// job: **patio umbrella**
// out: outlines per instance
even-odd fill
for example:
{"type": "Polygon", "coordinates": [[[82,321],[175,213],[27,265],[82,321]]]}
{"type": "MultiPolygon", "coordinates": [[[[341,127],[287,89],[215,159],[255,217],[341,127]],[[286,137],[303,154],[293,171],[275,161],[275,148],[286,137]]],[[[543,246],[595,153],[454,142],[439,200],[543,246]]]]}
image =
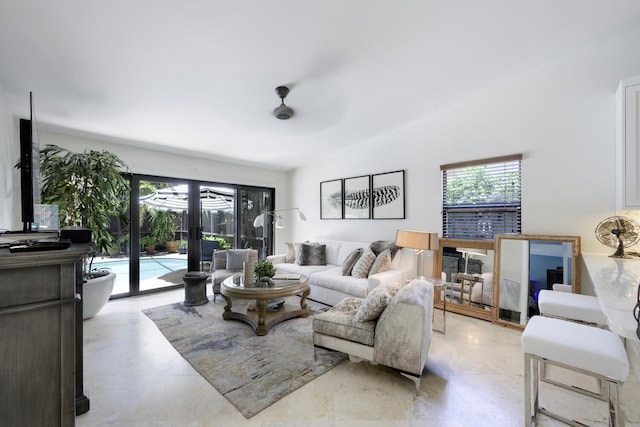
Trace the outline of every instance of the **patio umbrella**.
{"type": "MultiPolygon", "coordinates": [[[[140,197],[139,203],[158,210],[179,212],[188,210],[188,185],[184,184],[174,186],[163,189],[160,189],[149,195],[140,197]]],[[[230,211],[234,209],[234,202],[235,192],[231,189],[223,187],[200,186],[200,193],[201,209],[209,211],[230,211]]]]}

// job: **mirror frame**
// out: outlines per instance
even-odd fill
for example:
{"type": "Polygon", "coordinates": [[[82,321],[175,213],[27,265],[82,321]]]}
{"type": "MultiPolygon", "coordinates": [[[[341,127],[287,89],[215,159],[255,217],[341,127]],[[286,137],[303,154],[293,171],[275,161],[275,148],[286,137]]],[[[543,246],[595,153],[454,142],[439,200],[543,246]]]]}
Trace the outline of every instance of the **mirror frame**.
{"type": "MultiPolygon", "coordinates": [[[[476,240],[445,238],[439,238],[439,248],[434,259],[433,271],[435,277],[440,278],[442,271],[442,266],[444,247],[450,247],[457,248],[459,247],[492,250],[494,255],[494,268],[495,266],[495,258],[496,252],[494,244],[494,240],[476,240]]],[[[466,306],[462,304],[447,302],[446,311],[465,315],[489,321],[493,321],[497,316],[495,308],[492,306],[491,310],[486,310],[480,307],[466,306]]],[[[434,307],[443,309],[440,292],[436,290],[434,298],[434,307]]]]}
{"type": "MultiPolygon", "coordinates": [[[[572,293],[581,294],[581,262],[580,258],[581,250],[581,238],[578,236],[538,235],[529,235],[523,234],[517,235],[513,234],[495,235],[494,268],[494,283],[500,283],[501,243],[504,240],[520,240],[558,242],[563,242],[572,243],[572,253],[573,259],[571,271],[571,277],[573,278],[572,289],[572,293]]],[[[525,329],[523,325],[499,318],[499,310],[494,309],[494,318],[492,322],[519,329],[525,329]]],[[[500,286],[494,286],[494,289],[498,291],[494,293],[494,307],[499,307],[500,295],[500,286]]]]}

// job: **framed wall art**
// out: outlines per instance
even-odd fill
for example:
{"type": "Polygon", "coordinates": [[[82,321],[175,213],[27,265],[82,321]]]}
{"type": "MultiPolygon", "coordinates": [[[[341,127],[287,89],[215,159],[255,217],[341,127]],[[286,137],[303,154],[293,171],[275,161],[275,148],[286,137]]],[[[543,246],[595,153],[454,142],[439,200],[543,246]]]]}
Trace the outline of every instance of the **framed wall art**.
{"type": "Polygon", "coordinates": [[[362,176],[344,179],[344,189],[343,196],[344,216],[345,219],[371,219],[370,208],[371,190],[370,175],[362,176]]]}
{"type": "Polygon", "coordinates": [[[405,219],[404,175],[404,170],[372,175],[372,191],[371,195],[372,205],[372,215],[373,219],[405,219]]]}
{"type": "Polygon", "coordinates": [[[343,219],[343,179],[337,179],[335,180],[320,182],[320,219],[343,219]]]}

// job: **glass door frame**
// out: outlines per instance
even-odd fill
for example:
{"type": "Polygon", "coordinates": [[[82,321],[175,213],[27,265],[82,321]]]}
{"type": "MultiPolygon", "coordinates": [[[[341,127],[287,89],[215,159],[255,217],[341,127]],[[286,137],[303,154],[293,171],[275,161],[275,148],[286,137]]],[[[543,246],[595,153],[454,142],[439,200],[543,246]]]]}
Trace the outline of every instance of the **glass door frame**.
{"type": "MultiPolygon", "coordinates": [[[[273,211],[275,204],[275,188],[189,179],[132,173],[126,175],[130,179],[129,218],[129,292],[113,295],[111,299],[142,295],[166,290],[183,288],[184,284],[140,291],[140,245],[141,233],[139,221],[140,213],[140,181],[168,182],[175,184],[186,184],[189,189],[189,194],[187,220],[187,238],[188,244],[187,271],[201,271],[201,245],[202,233],[200,195],[200,186],[216,186],[233,188],[235,192],[234,201],[234,239],[233,247],[238,248],[242,233],[242,191],[259,191],[266,192],[266,206],[257,214],[273,211]]],[[[265,221],[264,237],[266,238],[266,255],[270,255],[273,250],[273,229],[270,221],[265,221]]]]}

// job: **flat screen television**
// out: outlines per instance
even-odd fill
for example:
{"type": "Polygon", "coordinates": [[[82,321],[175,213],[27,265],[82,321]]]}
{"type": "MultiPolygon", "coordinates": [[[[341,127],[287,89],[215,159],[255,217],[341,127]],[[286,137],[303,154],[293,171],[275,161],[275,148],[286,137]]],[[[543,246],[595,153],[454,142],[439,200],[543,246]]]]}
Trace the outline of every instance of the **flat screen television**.
{"type": "Polygon", "coordinates": [[[34,208],[36,204],[40,204],[40,190],[41,186],[39,168],[39,141],[35,117],[35,113],[32,93],[30,92],[30,119],[20,119],[20,167],[21,189],[21,211],[23,227],[23,232],[33,232],[32,224],[34,223],[34,208]]]}

